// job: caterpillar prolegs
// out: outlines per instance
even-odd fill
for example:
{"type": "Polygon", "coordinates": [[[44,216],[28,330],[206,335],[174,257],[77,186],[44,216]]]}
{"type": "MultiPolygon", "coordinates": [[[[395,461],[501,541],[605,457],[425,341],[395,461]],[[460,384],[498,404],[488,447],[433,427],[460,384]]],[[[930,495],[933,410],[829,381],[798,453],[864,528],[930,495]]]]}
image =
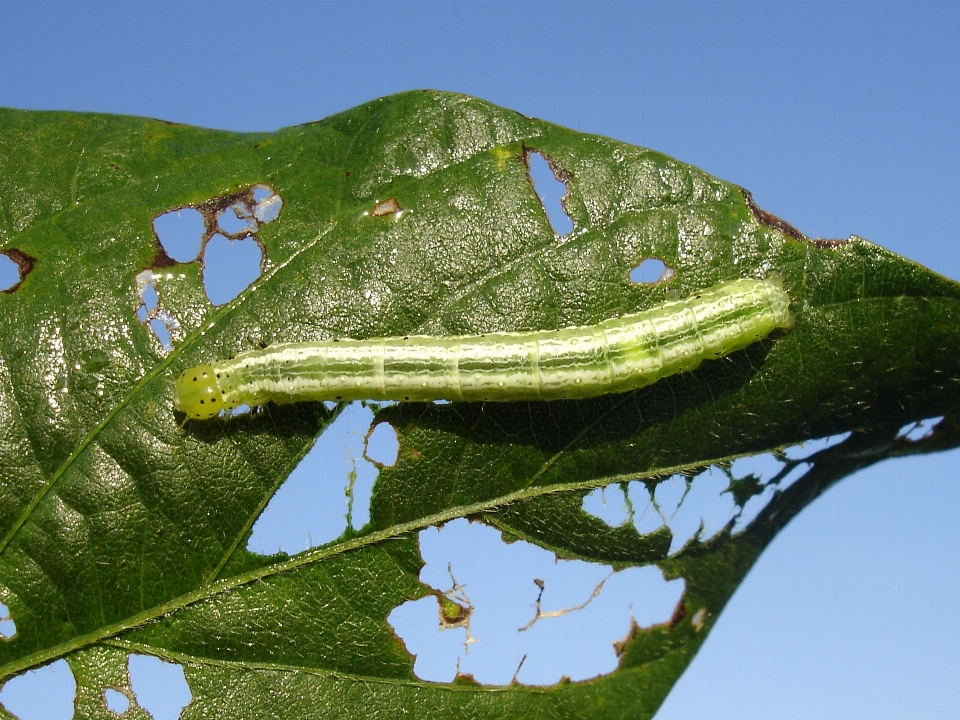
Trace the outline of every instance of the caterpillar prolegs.
{"type": "Polygon", "coordinates": [[[488,333],[484,335],[439,337],[409,336],[357,340],[347,339],[281,344],[237,355],[233,359],[195,366],[184,371],[175,382],[174,408],[192,419],[207,419],[245,404],[251,406],[312,400],[508,401],[586,398],[630,391],[670,375],[694,369],[704,360],[722,357],[762,339],[776,328],[790,329],[793,324],[790,301],[779,278],[760,280],[747,278],[721,283],[685,299],[665,302],[648,310],[591,325],[544,331],[488,333]]]}

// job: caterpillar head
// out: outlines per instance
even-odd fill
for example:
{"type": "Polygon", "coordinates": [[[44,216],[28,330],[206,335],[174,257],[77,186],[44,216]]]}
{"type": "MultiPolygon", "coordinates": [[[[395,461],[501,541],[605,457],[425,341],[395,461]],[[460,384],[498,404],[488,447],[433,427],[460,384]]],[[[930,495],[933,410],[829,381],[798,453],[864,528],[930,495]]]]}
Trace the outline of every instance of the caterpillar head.
{"type": "Polygon", "coordinates": [[[223,399],[222,394],[217,384],[217,377],[214,369],[211,365],[203,364],[185,370],[178,378],[175,383],[173,398],[174,409],[184,413],[191,419],[204,420],[216,416],[223,408],[223,399]]]}

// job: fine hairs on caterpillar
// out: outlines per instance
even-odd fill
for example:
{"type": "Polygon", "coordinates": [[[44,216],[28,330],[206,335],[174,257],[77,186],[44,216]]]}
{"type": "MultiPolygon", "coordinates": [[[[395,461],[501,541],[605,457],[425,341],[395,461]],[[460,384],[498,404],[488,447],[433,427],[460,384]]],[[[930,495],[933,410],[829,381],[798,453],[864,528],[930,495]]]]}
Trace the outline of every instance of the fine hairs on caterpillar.
{"type": "Polygon", "coordinates": [[[748,278],[721,283],[681,300],[665,302],[646,311],[606,320],[594,325],[543,331],[489,333],[484,335],[439,337],[411,336],[358,340],[346,339],[275,345],[238,355],[234,358],[186,369],[175,382],[174,408],[191,419],[204,420],[246,404],[252,407],[271,402],[378,400],[408,401],[528,401],[587,398],[629,391],[651,384],[664,377],[696,368],[704,360],[722,357],[758,341],[777,328],[790,329],[794,323],[789,300],[779,276],[763,280],[748,278]]]}

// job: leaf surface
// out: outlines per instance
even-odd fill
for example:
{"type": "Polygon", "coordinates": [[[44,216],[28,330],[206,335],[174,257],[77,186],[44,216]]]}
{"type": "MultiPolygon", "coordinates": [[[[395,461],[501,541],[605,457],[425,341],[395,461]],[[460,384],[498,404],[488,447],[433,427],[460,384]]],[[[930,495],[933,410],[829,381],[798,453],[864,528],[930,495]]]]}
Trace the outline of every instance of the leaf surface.
{"type": "Polygon", "coordinates": [[[185,716],[392,717],[416,707],[419,717],[651,717],[694,654],[715,618],[759,553],[789,518],[845,474],[884,457],[954,446],[960,383],[960,285],[863,240],[815,242],[755,206],[747,192],[661,154],[537,121],[464,95],[416,91],[378,100],[321,121],[268,134],[233,134],[128,117],[0,110],[0,248],[21,265],[24,280],[0,298],[0,597],[16,621],[17,635],[0,646],[3,678],[63,656],[71,662],[90,718],[106,712],[91,697],[122,676],[126,651],[154,654],[184,664],[194,699],[185,716]],[[182,369],[268,343],[347,337],[465,334],[590,324],[738,277],[781,275],[797,316],[796,325],[731,356],[633,393],[551,403],[400,404],[377,411],[401,440],[398,461],[377,477],[368,526],[299,555],[262,557],[245,549],[252,525],[280,485],[339,412],[318,403],[277,407],[234,421],[186,422],[171,409],[171,382],[182,369]],[[672,623],[634,631],[622,646],[619,670],[594,680],[543,687],[485,687],[463,678],[450,685],[421,682],[413,674],[413,660],[385,620],[394,607],[431,592],[421,581],[416,531],[460,517],[476,518],[567,557],[625,567],[654,563],[687,586],[672,623]],[[851,431],[849,439],[817,456],[801,480],[779,493],[743,533],[723,532],[669,557],[670,530],[640,535],[632,525],[610,527],[581,509],[590,488],[641,478],[648,483],[809,439],[851,431]],[[284,200],[280,217],[257,233],[265,255],[260,279],[233,301],[215,308],[203,292],[201,262],[176,263],[163,252],[152,229],[153,218],[176,208],[197,207],[209,217],[265,185],[284,200]],[[547,156],[569,189],[564,205],[575,229],[555,235],[527,175],[527,153],[547,156]],[[164,309],[176,319],[169,353],[138,317],[137,277],[149,269],[164,309]],[[653,256],[674,270],[671,278],[648,286],[630,282],[630,269],[653,256]],[[945,415],[932,437],[911,443],[896,434],[907,421],[945,415]],[[377,212],[391,198],[403,212],[377,212]]]}

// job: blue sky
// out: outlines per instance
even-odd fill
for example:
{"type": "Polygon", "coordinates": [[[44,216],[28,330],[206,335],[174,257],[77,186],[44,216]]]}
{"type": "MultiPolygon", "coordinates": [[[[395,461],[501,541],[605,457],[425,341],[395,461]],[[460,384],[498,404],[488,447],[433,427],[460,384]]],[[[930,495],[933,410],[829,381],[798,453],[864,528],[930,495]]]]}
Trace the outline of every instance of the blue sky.
{"type": "MultiPolygon", "coordinates": [[[[136,114],[227,130],[268,130],[315,120],[386,94],[426,87],[467,93],[562,125],[662,151],[751,190],[759,205],[813,237],[832,238],[857,234],[952,278],[960,280],[960,251],[954,214],[960,187],[960,2],[576,2],[530,0],[510,2],[139,2],[28,3],[0,0],[0,106],[136,114]]],[[[812,505],[775,540],[733,598],[703,649],[668,699],[657,718],[944,717],[960,705],[960,642],[953,618],[959,601],[957,452],[930,458],[888,463],[849,479],[812,505]]]]}

